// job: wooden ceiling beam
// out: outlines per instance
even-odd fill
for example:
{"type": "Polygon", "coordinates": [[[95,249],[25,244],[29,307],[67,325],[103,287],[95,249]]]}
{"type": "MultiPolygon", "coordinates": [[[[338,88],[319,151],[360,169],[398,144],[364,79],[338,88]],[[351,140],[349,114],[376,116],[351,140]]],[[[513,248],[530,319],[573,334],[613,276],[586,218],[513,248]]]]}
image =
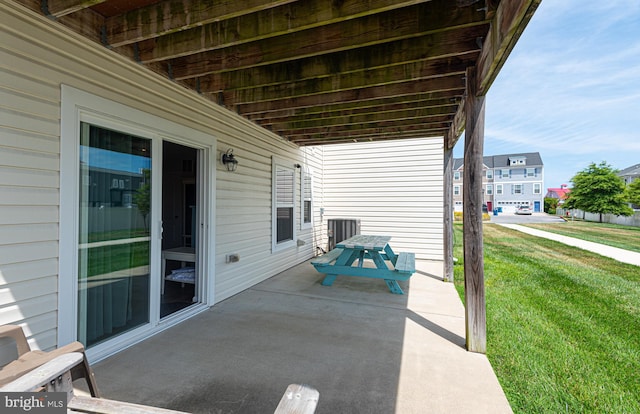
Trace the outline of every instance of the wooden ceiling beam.
{"type": "Polygon", "coordinates": [[[418,92],[458,91],[464,87],[464,79],[460,74],[439,78],[432,78],[372,86],[355,89],[336,91],[330,91],[322,94],[304,95],[299,96],[283,95],[270,100],[248,100],[248,96],[240,96],[245,99],[241,102],[237,101],[235,92],[223,93],[225,106],[232,108],[237,108],[240,114],[245,105],[266,103],[276,109],[280,103],[288,107],[296,107],[313,106],[327,102],[335,102],[364,101],[378,98],[382,96],[389,97],[395,96],[412,95],[418,92]]]}
{"type": "Polygon", "coordinates": [[[368,47],[270,65],[246,68],[239,70],[220,72],[183,80],[193,87],[199,85],[201,91],[215,92],[232,89],[254,88],[291,82],[333,77],[340,75],[349,76],[355,72],[364,75],[367,71],[405,64],[424,62],[435,60],[450,62],[456,59],[467,61],[476,59],[480,50],[477,40],[482,33],[482,27],[472,27],[454,31],[440,32],[435,34],[389,43],[383,48],[377,47],[368,47]]]}
{"type": "Polygon", "coordinates": [[[254,42],[207,52],[197,53],[174,59],[169,61],[175,79],[184,79],[222,71],[241,69],[295,60],[362,47],[378,45],[381,54],[384,50],[381,44],[408,38],[425,36],[442,31],[454,30],[466,27],[480,25],[484,26],[485,22],[478,22],[477,12],[474,7],[462,9],[468,13],[446,13],[439,9],[429,12],[421,9],[433,2],[401,9],[392,13],[383,13],[320,27],[267,40],[254,42]]]}
{"type": "Polygon", "coordinates": [[[368,134],[379,133],[390,129],[396,131],[411,131],[438,128],[449,128],[451,120],[449,116],[442,115],[437,117],[426,118],[422,121],[414,119],[389,120],[368,122],[360,124],[353,124],[326,126],[317,126],[305,128],[292,129],[282,132],[281,135],[285,137],[290,137],[298,135],[337,134],[348,134],[352,135],[359,134],[368,134]]]}
{"type": "Polygon", "coordinates": [[[455,84],[464,83],[461,79],[459,82],[452,81],[451,86],[457,85],[451,88],[438,90],[418,89],[413,89],[409,82],[400,89],[396,84],[393,89],[382,87],[370,88],[366,88],[354,91],[341,92],[332,94],[316,95],[299,98],[285,99],[277,101],[260,102],[240,105],[236,107],[232,106],[239,114],[250,113],[272,111],[297,108],[308,108],[326,104],[326,102],[351,102],[355,103],[360,102],[365,102],[369,100],[376,100],[382,97],[393,97],[410,96],[421,90],[426,92],[427,95],[435,97],[451,96],[452,98],[461,96],[464,92],[464,87],[455,84]]]}
{"type": "MultiPolygon", "coordinates": [[[[422,122],[441,122],[450,120],[451,109],[447,107],[440,107],[438,108],[425,108],[377,113],[339,117],[333,117],[293,121],[286,121],[270,124],[269,129],[274,132],[281,132],[301,129],[318,128],[348,125],[365,125],[371,123],[375,123],[391,121],[412,121],[419,120],[422,122]]],[[[264,126],[265,124],[259,123],[264,126]]]]}
{"type": "Polygon", "coordinates": [[[194,27],[258,12],[296,1],[297,0],[237,0],[204,1],[195,0],[169,0],[129,11],[121,15],[108,18],[105,23],[105,34],[108,42],[113,48],[142,41],[147,39],[178,32],[194,27]]]}
{"type": "Polygon", "coordinates": [[[391,140],[413,138],[420,138],[442,136],[447,128],[432,128],[430,129],[400,130],[400,129],[376,132],[372,132],[364,134],[348,134],[340,133],[333,136],[324,134],[301,136],[295,136],[287,137],[289,141],[301,146],[321,145],[342,143],[363,142],[386,140],[391,140]]]}
{"type": "Polygon", "coordinates": [[[364,101],[356,101],[332,103],[327,103],[312,107],[271,109],[266,107],[264,111],[250,112],[245,112],[248,108],[243,105],[243,115],[252,120],[266,119],[274,117],[300,116],[302,117],[344,111],[356,111],[361,110],[367,112],[374,111],[385,106],[403,104],[424,107],[443,105],[450,103],[457,103],[462,98],[449,91],[444,92],[426,93],[418,93],[411,95],[406,95],[390,97],[381,97],[364,101]]]}
{"type": "Polygon", "coordinates": [[[248,89],[233,90],[224,90],[225,102],[230,95],[232,101],[236,104],[276,100],[330,93],[382,86],[388,86],[409,81],[414,82],[431,79],[435,81],[444,77],[456,77],[463,78],[467,67],[470,61],[462,61],[458,59],[450,59],[446,61],[428,62],[421,62],[359,73],[341,74],[326,78],[248,89]]]}
{"type": "MultiPolygon", "coordinates": [[[[379,0],[364,1],[360,0],[346,0],[339,2],[332,0],[306,0],[284,4],[265,10],[228,19],[221,18],[214,22],[195,26],[179,32],[171,31],[159,32],[157,36],[148,35],[146,39],[132,39],[128,42],[148,40],[140,45],[142,62],[150,62],[178,57],[195,53],[213,50],[271,38],[365,16],[389,11],[421,3],[429,0],[409,0],[401,1],[379,0]]],[[[120,42],[122,46],[128,43],[120,42]]]]}
{"type": "Polygon", "coordinates": [[[43,3],[45,10],[45,14],[58,18],[90,7],[102,3],[107,0],[48,0],[43,3]]]}
{"type": "Polygon", "coordinates": [[[413,103],[402,103],[370,107],[358,107],[346,110],[317,113],[306,115],[295,115],[276,117],[271,117],[255,118],[247,117],[263,126],[286,122],[296,122],[305,120],[328,119],[339,118],[351,116],[358,116],[390,113],[409,110],[425,109],[440,109],[445,108],[449,113],[458,105],[455,100],[453,101],[443,99],[436,103],[436,101],[426,101],[424,105],[413,103]]]}

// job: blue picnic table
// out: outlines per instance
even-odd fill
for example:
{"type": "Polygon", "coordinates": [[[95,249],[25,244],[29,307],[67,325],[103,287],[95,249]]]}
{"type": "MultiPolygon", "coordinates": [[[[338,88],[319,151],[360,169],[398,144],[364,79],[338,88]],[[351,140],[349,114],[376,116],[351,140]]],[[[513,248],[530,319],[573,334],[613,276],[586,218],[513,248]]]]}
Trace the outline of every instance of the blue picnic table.
{"type": "Polygon", "coordinates": [[[408,280],[415,271],[415,254],[408,252],[395,253],[389,244],[391,236],[371,235],[356,235],[337,244],[336,248],[325,254],[314,259],[310,262],[318,272],[327,274],[321,285],[331,286],[338,275],[366,277],[384,279],[391,293],[400,294],[404,293],[397,282],[408,280]],[[371,260],[376,267],[364,266],[366,260],[371,260]]]}

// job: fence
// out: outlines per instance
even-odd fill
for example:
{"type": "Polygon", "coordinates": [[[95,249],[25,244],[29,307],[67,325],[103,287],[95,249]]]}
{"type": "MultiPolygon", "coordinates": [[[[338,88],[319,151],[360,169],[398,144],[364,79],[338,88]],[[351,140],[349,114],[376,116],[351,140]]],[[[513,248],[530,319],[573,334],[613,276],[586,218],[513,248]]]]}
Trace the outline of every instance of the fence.
{"type": "MultiPolygon", "coordinates": [[[[636,211],[634,215],[630,216],[619,216],[611,214],[602,214],[602,222],[607,223],[631,226],[640,227],[640,211],[636,211]]],[[[585,212],[577,209],[571,210],[558,208],[555,213],[563,217],[581,219],[587,221],[600,222],[600,214],[596,213],[585,212]]]]}

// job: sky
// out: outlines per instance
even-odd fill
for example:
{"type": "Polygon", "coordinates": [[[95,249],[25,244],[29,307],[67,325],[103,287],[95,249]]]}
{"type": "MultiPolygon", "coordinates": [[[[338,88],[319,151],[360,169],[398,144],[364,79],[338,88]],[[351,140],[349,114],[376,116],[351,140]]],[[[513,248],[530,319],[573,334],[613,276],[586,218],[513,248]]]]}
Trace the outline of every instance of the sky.
{"type": "MultiPolygon", "coordinates": [[[[545,188],[556,188],[563,184],[571,185],[571,177],[591,164],[605,162],[618,171],[640,163],[640,0],[543,0],[506,62],[486,97],[484,156],[525,152],[539,152],[544,163],[545,188]]],[[[454,157],[463,158],[464,134],[454,148],[454,157]]]]}

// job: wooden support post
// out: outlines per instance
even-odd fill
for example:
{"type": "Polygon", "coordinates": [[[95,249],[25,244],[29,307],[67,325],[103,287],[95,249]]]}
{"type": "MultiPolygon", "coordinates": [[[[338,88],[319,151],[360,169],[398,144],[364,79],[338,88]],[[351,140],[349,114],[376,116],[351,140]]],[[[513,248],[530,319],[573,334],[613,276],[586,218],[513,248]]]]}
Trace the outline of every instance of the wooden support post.
{"type": "Polygon", "coordinates": [[[444,162],[443,181],[443,195],[444,201],[443,216],[443,240],[444,262],[444,281],[450,282],[454,282],[453,265],[453,247],[454,243],[453,236],[453,164],[453,149],[448,147],[448,138],[445,138],[444,162]]]}
{"type": "Polygon", "coordinates": [[[486,312],[484,278],[482,212],[483,191],[482,186],[484,126],[485,112],[485,97],[477,95],[477,72],[476,67],[469,67],[466,73],[467,78],[466,117],[464,156],[463,200],[464,250],[464,263],[466,322],[466,342],[467,350],[480,353],[486,353],[486,312]]]}

